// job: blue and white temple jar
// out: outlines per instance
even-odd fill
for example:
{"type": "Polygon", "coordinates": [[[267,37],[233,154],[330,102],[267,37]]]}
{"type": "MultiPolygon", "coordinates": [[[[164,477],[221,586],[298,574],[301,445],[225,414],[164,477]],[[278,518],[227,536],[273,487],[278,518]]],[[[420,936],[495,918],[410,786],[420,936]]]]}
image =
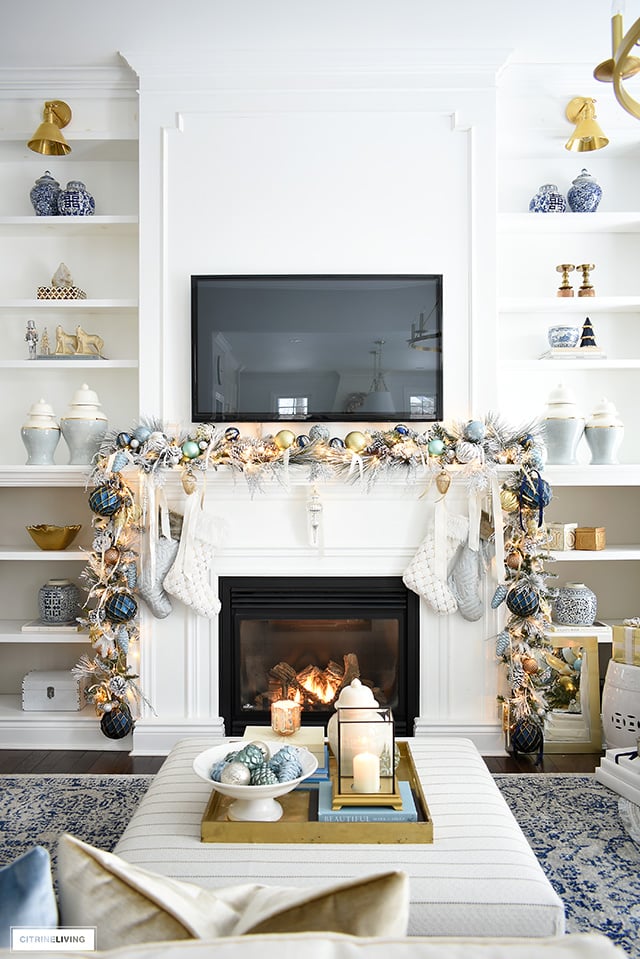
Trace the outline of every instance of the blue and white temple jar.
{"type": "Polygon", "coordinates": [[[557,184],[546,184],[541,186],[529,203],[529,211],[536,213],[565,212],[567,207],[567,203],[566,199],[558,190],[557,184]]]}
{"type": "Polygon", "coordinates": [[[48,170],[43,175],[36,180],[30,192],[30,200],[37,216],[50,216],[59,214],[58,205],[58,199],[60,191],[60,185],[51,174],[48,170]]]}
{"type": "Polygon", "coordinates": [[[597,611],[597,598],[594,592],[583,583],[567,583],[558,589],[554,601],[554,618],[556,623],[564,625],[579,626],[592,626],[595,620],[597,611]]]}
{"type": "Polygon", "coordinates": [[[580,175],[573,181],[567,195],[569,207],[572,212],[595,212],[598,206],[602,196],[602,189],[595,179],[586,169],[582,169],[580,175]]]}
{"type": "Polygon", "coordinates": [[[66,187],[60,191],[58,198],[58,208],[59,214],[69,216],[87,216],[94,215],[95,211],[95,202],[93,197],[86,188],[83,182],[77,180],[73,180],[68,182],[66,187]]]}

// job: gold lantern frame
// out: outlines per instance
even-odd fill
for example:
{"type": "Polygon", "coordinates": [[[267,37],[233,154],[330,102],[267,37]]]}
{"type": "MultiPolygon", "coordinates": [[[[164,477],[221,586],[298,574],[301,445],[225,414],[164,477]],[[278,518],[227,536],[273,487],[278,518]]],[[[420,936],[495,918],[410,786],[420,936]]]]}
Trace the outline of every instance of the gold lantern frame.
{"type": "Polygon", "coordinates": [[[336,773],[333,781],[332,808],[337,809],[343,806],[354,806],[391,807],[398,810],[403,808],[402,796],[399,792],[395,771],[395,730],[392,712],[390,708],[353,706],[337,709],[337,742],[336,773]],[[379,789],[372,791],[356,788],[359,784],[353,762],[362,756],[378,759],[379,789]]]}

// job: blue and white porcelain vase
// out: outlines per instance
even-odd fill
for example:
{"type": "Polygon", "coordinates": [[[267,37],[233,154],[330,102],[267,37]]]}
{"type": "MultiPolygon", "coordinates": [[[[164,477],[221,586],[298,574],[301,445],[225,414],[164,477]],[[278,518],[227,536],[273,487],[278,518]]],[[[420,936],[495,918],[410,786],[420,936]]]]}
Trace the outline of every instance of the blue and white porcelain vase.
{"type": "Polygon", "coordinates": [[[50,216],[59,214],[58,205],[58,199],[60,191],[60,185],[51,174],[48,170],[43,175],[36,180],[30,192],[30,200],[37,216],[50,216]]]}
{"type": "Polygon", "coordinates": [[[541,186],[529,203],[529,212],[539,213],[565,212],[567,207],[567,203],[566,199],[558,190],[557,184],[546,184],[541,186]]]}
{"type": "Polygon", "coordinates": [[[39,589],[39,610],[41,622],[47,625],[75,624],[76,618],[80,612],[80,594],[78,589],[71,581],[62,579],[58,580],[51,579],[39,589]]]}
{"type": "Polygon", "coordinates": [[[573,181],[567,195],[569,207],[572,212],[595,212],[600,202],[602,195],[602,189],[595,179],[586,169],[582,169],[580,175],[573,181]]]}
{"type": "Polygon", "coordinates": [[[66,187],[60,191],[58,198],[58,210],[60,215],[71,216],[90,216],[95,214],[95,202],[93,197],[86,188],[83,182],[77,180],[73,180],[68,182],[66,187]]]}
{"type": "Polygon", "coordinates": [[[554,602],[554,619],[557,624],[575,626],[592,626],[595,620],[597,611],[597,598],[594,592],[583,583],[567,583],[556,591],[554,602]]]}

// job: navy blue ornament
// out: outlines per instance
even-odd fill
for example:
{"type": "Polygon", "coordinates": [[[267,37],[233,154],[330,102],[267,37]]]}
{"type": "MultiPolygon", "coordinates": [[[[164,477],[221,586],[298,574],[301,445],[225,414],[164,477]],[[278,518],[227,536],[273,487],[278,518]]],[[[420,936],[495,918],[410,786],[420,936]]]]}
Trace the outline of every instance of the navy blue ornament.
{"type": "Polygon", "coordinates": [[[94,489],[89,498],[89,506],[92,511],[98,515],[103,516],[111,516],[121,507],[122,501],[117,491],[108,485],[104,485],[94,489]]]}
{"type": "Polygon", "coordinates": [[[136,601],[130,593],[126,591],[119,591],[113,593],[107,600],[104,605],[104,609],[106,617],[113,622],[120,623],[124,623],[134,618],[138,609],[136,601]]]}
{"type": "Polygon", "coordinates": [[[395,426],[395,432],[402,436],[409,435],[409,429],[405,425],[401,424],[395,426]]]}
{"type": "Polygon", "coordinates": [[[229,441],[234,441],[238,439],[240,435],[240,430],[236,427],[228,427],[225,431],[225,438],[229,441]]]}
{"type": "Polygon", "coordinates": [[[307,446],[311,441],[310,437],[305,434],[301,434],[296,437],[296,445],[301,448],[307,446]]]}
{"type": "Polygon", "coordinates": [[[525,449],[529,449],[535,444],[535,439],[531,433],[527,433],[522,436],[519,441],[521,446],[525,449]]]}
{"type": "Polygon", "coordinates": [[[515,756],[519,753],[528,754],[537,752],[542,759],[543,741],[544,743],[543,731],[540,723],[529,717],[516,721],[510,733],[511,747],[515,756]]]}
{"type": "Polygon", "coordinates": [[[338,449],[341,449],[345,447],[344,441],[338,437],[332,437],[329,443],[330,447],[338,449]]]}
{"type": "Polygon", "coordinates": [[[119,447],[124,448],[128,447],[131,441],[131,435],[126,432],[122,432],[117,435],[116,439],[116,443],[119,447]]]}
{"type": "Polygon", "coordinates": [[[543,509],[550,503],[552,496],[550,485],[542,478],[537,470],[533,470],[530,474],[523,475],[518,494],[521,504],[526,507],[533,509],[543,509]]]}
{"type": "Polygon", "coordinates": [[[515,584],[509,591],[506,598],[506,604],[508,608],[513,614],[524,618],[533,614],[539,609],[539,597],[535,590],[526,582],[521,582],[515,584]]]}
{"type": "Polygon", "coordinates": [[[130,733],[134,726],[134,722],[130,712],[124,703],[115,707],[108,712],[103,713],[100,723],[102,733],[108,738],[115,740],[123,738],[130,733]]]}

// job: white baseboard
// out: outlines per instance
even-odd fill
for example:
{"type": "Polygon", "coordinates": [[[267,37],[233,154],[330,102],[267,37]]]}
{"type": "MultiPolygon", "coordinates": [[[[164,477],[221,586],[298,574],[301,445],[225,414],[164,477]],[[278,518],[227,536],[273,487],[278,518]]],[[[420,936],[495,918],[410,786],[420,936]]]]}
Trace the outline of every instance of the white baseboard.
{"type": "Polygon", "coordinates": [[[179,740],[190,738],[201,738],[211,745],[215,745],[225,738],[224,724],[221,716],[205,720],[176,720],[172,722],[161,722],[150,719],[141,719],[136,722],[133,734],[133,747],[130,755],[167,755],[179,740]]]}
{"type": "Polygon", "coordinates": [[[416,737],[439,737],[466,738],[471,740],[482,755],[490,756],[496,755],[501,756],[506,755],[504,740],[504,734],[500,723],[485,724],[459,723],[435,723],[417,716],[413,732],[416,737]]]}

